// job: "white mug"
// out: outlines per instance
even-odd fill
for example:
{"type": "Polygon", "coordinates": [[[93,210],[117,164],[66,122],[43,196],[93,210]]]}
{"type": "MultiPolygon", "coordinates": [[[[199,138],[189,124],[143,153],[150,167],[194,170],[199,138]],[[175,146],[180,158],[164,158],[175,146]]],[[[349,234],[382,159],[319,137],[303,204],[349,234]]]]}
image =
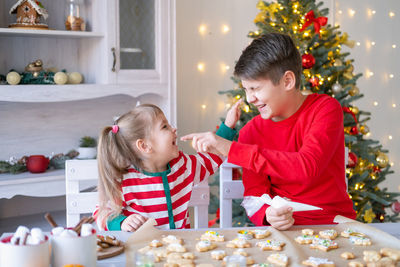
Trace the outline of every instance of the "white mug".
{"type": "Polygon", "coordinates": [[[96,248],[97,244],[96,237],[96,233],[91,235],[82,237],[81,236],[75,237],[51,236],[51,241],[52,255],[51,259],[52,267],[62,267],[68,264],[76,264],[83,265],[86,267],[95,267],[97,259],[96,248]]]}
{"type": "Polygon", "coordinates": [[[48,238],[46,241],[36,245],[14,245],[9,242],[9,238],[1,239],[0,246],[0,266],[15,267],[48,267],[50,264],[50,248],[48,238]]]}

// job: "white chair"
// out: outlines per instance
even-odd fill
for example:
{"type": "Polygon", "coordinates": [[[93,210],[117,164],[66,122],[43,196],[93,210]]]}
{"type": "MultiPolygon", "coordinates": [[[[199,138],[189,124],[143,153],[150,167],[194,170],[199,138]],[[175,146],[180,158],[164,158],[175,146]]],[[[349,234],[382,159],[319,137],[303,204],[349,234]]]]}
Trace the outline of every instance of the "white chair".
{"type": "MultiPolygon", "coordinates": [[[[93,212],[98,201],[98,192],[83,192],[83,189],[97,185],[99,174],[98,176],[97,160],[67,160],[65,172],[66,182],[66,223],[67,227],[73,227],[79,222],[81,214],[87,214],[93,212]]],[[[208,228],[208,222],[209,190],[208,181],[204,181],[193,188],[192,196],[189,203],[189,206],[194,208],[194,228],[208,228]]]]}
{"type": "MultiPolygon", "coordinates": [[[[220,177],[219,176],[220,195],[219,193],[220,201],[220,228],[232,227],[232,199],[243,199],[244,188],[242,180],[233,180],[233,169],[242,167],[227,162],[226,159],[221,166],[219,171],[220,177]]],[[[348,163],[348,154],[349,152],[347,147],[345,147],[345,169],[348,163]]],[[[345,176],[346,188],[347,190],[348,182],[345,176]]]]}

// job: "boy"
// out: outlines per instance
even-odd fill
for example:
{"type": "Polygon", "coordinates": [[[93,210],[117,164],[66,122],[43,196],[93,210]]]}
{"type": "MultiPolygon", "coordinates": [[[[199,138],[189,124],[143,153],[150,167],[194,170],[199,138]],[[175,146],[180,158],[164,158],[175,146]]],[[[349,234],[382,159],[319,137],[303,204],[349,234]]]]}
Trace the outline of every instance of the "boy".
{"type": "MultiPolygon", "coordinates": [[[[354,219],[356,214],[353,208],[353,204],[346,191],[344,157],[343,113],[340,104],[332,97],[320,94],[303,95],[300,90],[301,57],[290,36],[276,33],[271,33],[254,40],[242,53],[235,67],[234,75],[240,79],[246,94],[247,102],[256,106],[260,114],[255,117],[242,128],[237,142],[232,142],[210,133],[201,133],[184,136],[182,140],[193,140],[193,147],[199,151],[215,151],[228,157],[229,162],[243,167],[244,196],[259,197],[264,194],[269,194],[271,198],[277,195],[288,198],[294,201],[312,205],[322,208],[322,210],[305,211],[293,213],[291,208],[286,206],[277,209],[265,204],[253,213],[248,211],[252,203],[244,205],[250,219],[257,226],[269,224],[280,230],[286,230],[294,224],[331,224],[336,214],[354,219]]],[[[237,109],[236,121],[226,121],[222,129],[228,132],[232,130],[240,116],[239,109],[237,109]]]]}

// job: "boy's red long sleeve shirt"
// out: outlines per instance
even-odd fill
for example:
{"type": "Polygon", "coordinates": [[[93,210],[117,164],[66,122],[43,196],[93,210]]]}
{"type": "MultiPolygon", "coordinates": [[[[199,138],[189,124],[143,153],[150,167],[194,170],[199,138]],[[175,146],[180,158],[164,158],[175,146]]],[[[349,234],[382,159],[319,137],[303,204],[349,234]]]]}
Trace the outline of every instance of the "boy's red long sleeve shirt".
{"type": "MultiPolygon", "coordinates": [[[[294,212],[295,224],[331,224],[336,214],[355,219],[356,214],[353,208],[353,204],[347,193],[345,179],[343,114],[341,106],[335,98],[325,95],[313,94],[308,96],[297,112],[287,119],[277,122],[262,119],[259,115],[255,117],[242,128],[239,134],[238,142],[233,142],[228,155],[228,162],[238,165],[243,167],[244,196],[260,196],[266,193],[273,197],[277,195],[288,198],[294,201],[312,205],[322,208],[324,210],[294,212]]],[[[249,218],[257,225],[265,225],[265,210],[269,206],[265,205],[249,218]]]]}

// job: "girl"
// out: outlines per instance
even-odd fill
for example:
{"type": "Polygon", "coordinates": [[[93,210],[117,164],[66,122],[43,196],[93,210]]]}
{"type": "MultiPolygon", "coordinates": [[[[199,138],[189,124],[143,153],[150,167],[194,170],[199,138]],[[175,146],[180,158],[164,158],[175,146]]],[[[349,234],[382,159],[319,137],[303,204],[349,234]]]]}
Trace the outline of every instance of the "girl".
{"type": "MultiPolygon", "coordinates": [[[[207,178],[215,172],[223,161],[223,157],[209,153],[200,153],[193,155],[185,154],[178,149],[176,129],[169,124],[160,108],[150,104],[143,104],[118,118],[114,125],[103,128],[99,138],[98,153],[99,181],[98,189],[100,203],[94,214],[100,229],[134,231],[139,227],[149,218],[155,219],[158,228],[163,229],[185,228],[189,225],[187,209],[193,186],[207,178]]],[[[236,113],[228,112],[227,118],[235,119],[236,113]]],[[[233,139],[233,135],[226,138],[233,139]]],[[[227,127],[223,123],[221,127],[227,127]]]]}

